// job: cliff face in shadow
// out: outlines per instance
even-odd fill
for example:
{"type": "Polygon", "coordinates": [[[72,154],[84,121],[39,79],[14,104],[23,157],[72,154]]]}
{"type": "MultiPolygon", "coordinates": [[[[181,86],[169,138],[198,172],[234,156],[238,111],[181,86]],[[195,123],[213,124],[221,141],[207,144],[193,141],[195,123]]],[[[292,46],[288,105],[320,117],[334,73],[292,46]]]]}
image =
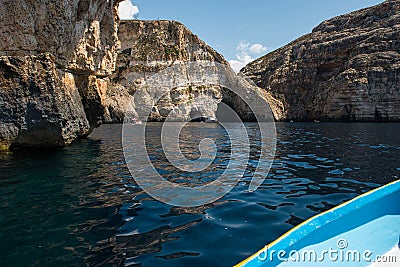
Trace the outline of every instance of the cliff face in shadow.
{"type": "Polygon", "coordinates": [[[117,34],[118,24],[117,5],[120,1],[80,0],[49,0],[43,1],[18,0],[14,1],[1,1],[0,6],[0,95],[0,148],[7,149],[10,145],[21,146],[60,146],[68,144],[77,138],[88,135],[101,121],[104,113],[104,99],[107,88],[107,76],[113,73],[115,68],[116,52],[119,46],[117,34]]]}
{"type": "Polygon", "coordinates": [[[251,63],[240,71],[248,76],[260,87],[266,90],[276,99],[283,103],[284,109],[281,120],[291,120],[310,121],[314,120],[329,121],[400,121],[400,0],[390,0],[378,5],[334,18],[323,22],[310,33],[275,51],[251,63]]]}

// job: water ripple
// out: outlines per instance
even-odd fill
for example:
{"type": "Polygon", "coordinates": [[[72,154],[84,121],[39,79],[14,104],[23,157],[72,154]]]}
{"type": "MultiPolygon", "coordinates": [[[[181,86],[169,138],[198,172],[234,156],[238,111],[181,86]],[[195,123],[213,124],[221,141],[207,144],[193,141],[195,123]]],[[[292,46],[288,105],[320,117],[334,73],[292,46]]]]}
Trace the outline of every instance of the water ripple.
{"type": "MultiPolygon", "coordinates": [[[[400,174],[400,146],[398,142],[399,124],[325,124],[277,123],[277,153],[270,172],[259,190],[252,193],[247,191],[257,160],[260,141],[254,124],[247,125],[252,140],[251,157],[245,175],[239,183],[228,195],[214,203],[195,208],[172,207],[153,200],[136,185],[125,165],[120,141],[121,125],[106,125],[96,130],[88,139],[75,142],[72,146],[56,151],[22,151],[0,153],[0,192],[2,199],[0,206],[0,261],[3,266],[83,266],[229,266],[238,262],[304,220],[380,185],[395,180],[400,174]]],[[[215,139],[219,149],[216,160],[206,171],[192,174],[179,173],[167,162],[157,141],[160,126],[152,123],[147,133],[155,143],[147,144],[152,158],[165,178],[175,182],[196,185],[210,182],[224,170],[228,163],[230,150],[226,134],[211,124],[195,124],[185,129],[181,148],[189,158],[198,158],[197,141],[190,138],[205,136],[215,139]]]]}

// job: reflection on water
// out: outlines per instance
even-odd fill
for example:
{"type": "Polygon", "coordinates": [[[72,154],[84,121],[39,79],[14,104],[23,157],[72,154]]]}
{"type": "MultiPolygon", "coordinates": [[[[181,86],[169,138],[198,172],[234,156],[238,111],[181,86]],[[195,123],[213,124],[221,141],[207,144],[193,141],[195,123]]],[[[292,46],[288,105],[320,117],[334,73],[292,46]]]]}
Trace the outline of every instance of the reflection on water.
{"type": "MultiPolygon", "coordinates": [[[[130,176],[124,161],[120,137],[121,125],[106,125],[97,130],[86,140],[75,142],[72,146],[55,151],[22,151],[0,154],[0,256],[1,266],[83,266],[230,266],[240,261],[302,221],[373,188],[396,179],[400,174],[400,145],[398,140],[399,124],[314,124],[278,123],[277,128],[278,145],[276,157],[270,173],[262,186],[254,193],[247,192],[253,170],[257,160],[258,140],[255,125],[247,124],[253,144],[249,165],[244,177],[230,193],[215,203],[195,208],[177,208],[155,201],[141,191],[130,176]]],[[[177,182],[203,183],[216,178],[224,169],[229,159],[229,140],[224,139],[224,131],[211,124],[190,124],[182,133],[187,143],[180,144],[185,154],[194,159],[198,156],[197,143],[189,138],[201,133],[215,139],[219,145],[217,158],[207,172],[191,176],[169,172],[170,165],[160,156],[156,141],[148,146],[157,160],[159,172],[164,172],[177,182]]],[[[148,135],[157,135],[159,124],[150,124],[148,135]]]]}

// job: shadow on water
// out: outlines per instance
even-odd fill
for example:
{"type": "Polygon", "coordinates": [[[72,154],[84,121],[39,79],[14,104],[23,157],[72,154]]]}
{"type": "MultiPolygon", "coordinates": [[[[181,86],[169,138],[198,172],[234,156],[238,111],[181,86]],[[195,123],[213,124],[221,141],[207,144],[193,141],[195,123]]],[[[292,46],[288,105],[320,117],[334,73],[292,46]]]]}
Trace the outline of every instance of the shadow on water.
{"type": "MultiPolygon", "coordinates": [[[[131,177],[125,164],[121,144],[121,125],[105,125],[98,129],[86,140],[77,141],[69,147],[54,151],[21,151],[0,153],[0,192],[2,199],[0,206],[0,261],[2,266],[125,266],[230,266],[240,261],[304,220],[380,185],[395,180],[400,174],[400,145],[398,141],[399,124],[335,124],[277,123],[277,152],[273,166],[262,186],[254,194],[247,191],[258,156],[259,144],[254,124],[247,124],[252,144],[250,160],[245,175],[239,183],[228,195],[214,203],[196,208],[184,208],[172,207],[152,199],[139,188],[131,177]]],[[[177,182],[202,183],[217,178],[227,164],[230,151],[224,131],[218,130],[214,124],[194,124],[184,130],[182,138],[188,141],[180,147],[191,158],[197,158],[196,144],[203,135],[214,139],[219,145],[217,158],[207,172],[190,175],[168,170],[171,168],[159,152],[160,147],[155,137],[148,147],[157,159],[155,163],[161,172],[170,173],[169,178],[177,182]]],[[[159,132],[159,124],[149,124],[148,134],[156,136],[159,132]]]]}
{"type": "MultiPolygon", "coordinates": [[[[25,266],[36,265],[40,266],[68,265],[81,265],[90,260],[87,256],[88,252],[102,246],[102,242],[113,236],[116,230],[122,223],[120,217],[117,212],[123,200],[118,194],[113,193],[113,189],[118,183],[118,177],[102,171],[107,168],[102,160],[102,140],[83,140],[63,149],[48,151],[20,150],[7,153],[0,163],[1,168],[0,193],[3,199],[0,204],[1,216],[0,245],[2,266],[25,266]]],[[[111,249],[108,254],[113,254],[111,249]]]]}

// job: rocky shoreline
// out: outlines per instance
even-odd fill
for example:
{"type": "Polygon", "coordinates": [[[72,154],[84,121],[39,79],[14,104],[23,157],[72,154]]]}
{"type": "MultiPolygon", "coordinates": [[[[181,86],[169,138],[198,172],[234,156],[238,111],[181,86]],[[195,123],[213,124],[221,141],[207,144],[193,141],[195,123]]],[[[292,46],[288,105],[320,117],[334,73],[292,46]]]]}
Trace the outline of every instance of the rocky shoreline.
{"type": "MultiPolygon", "coordinates": [[[[17,0],[0,5],[1,20],[0,27],[0,149],[5,150],[14,147],[46,147],[69,145],[73,140],[88,136],[94,128],[103,123],[122,123],[126,110],[135,110],[134,95],[151,76],[164,70],[176,63],[200,62],[205,61],[230,66],[226,60],[178,21],[120,21],[117,12],[119,1],[81,0],[55,0],[42,3],[29,0],[17,0]]],[[[319,25],[312,32],[273,52],[247,65],[241,72],[256,83],[247,92],[249,98],[256,95],[268,100],[276,121],[356,121],[383,122],[400,121],[400,0],[389,0],[379,5],[334,18],[319,25]]],[[[185,121],[191,120],[191,114],[212,118],[215,114],[218,103],[223,102],[233,107],[244,120],[251,120],[250,110],[240,99],[221,86],[205,86],[186,80],[186,85],[181,88],[175,88],[156,104],[151,94],[135,100],[155,106],[148,120],[161,121],[178,105],[182,107],[179,112],[179,119],[185,121]]]]}

